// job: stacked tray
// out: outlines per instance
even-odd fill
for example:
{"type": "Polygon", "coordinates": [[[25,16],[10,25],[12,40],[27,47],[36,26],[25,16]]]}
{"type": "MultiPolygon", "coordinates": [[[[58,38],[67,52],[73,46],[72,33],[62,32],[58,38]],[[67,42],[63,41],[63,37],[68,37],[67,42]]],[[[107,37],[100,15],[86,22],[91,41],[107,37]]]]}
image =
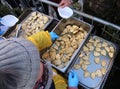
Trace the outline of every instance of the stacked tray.
{"type": "Polygon", "coordinates": [[[84,86],[84,87],[97,89],[101,85],[104,80],[105,77],[109,71],[109,70],[111,67],[113,63],[113,61],[116,51],[116,46],[112,43],[100,37],[96,36],[91,36],[84,45],[80,51],[76,58],[77,59],[75,63],[73,64],[75,65],[70,68],[73,69],[77,72],[77,73],[79,77],[79,83],[84,86]]]}
{"type": "Polygon", "coordinates": [[[92,26],[85,22],[78,20],[74,18],[71,18],[67,19],[62,19],[58,24],[58,25],[52,30],[60,36],[60,38],[56,40],[52,46],[43,53],[42,54],[42,58],[47,60],[50,61],[51,61],[53,67],[54,67],[58,70],[64,73],[65,73],[70,65],[74,59],[76,55],[79,50],[77,49],[81,48],[85,40],[86,40],[90,33],[92,29],[92,26]]]}
{"type": "Polygon", "coordinates": [[[26,19],[25,17],[21,22],[20,21],[18,25],[22,26],[19,28],[21,29],[16,28],[18,27],[16,24],[16,27],[8,37],[9,39],[9,37],[13,37],[16,36],[16,31],[17,33],[19,29],[19,31],[18,35],[19,33],[18,37],[27,38],[25,37],[31,36],[31,35],[43,30],[45,30],[48,25],[52,22],[53,18],[45,14],[41,13],[37,11],[33,11],[29,13],[26,15],[26,19]]]}

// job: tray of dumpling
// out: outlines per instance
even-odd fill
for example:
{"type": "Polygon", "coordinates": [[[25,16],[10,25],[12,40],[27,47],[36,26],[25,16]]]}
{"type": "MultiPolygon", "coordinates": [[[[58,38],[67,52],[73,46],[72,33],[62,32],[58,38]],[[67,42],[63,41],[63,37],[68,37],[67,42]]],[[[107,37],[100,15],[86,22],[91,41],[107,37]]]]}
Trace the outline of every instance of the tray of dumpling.
{"type": "Polygon", "coordinates": [[[19,36],[22,36],[26,38],[26,37],[31,36],[31,35],[36,33],[40,31],[45,29],[51,22],[53,19],[53,18],[47,15],[37,11],[34,11],[30,13],[20,24],[21,24],[21,28],[22,34],[19,36]]]}
{"type": "Polygon", "coordinates": [[[112,65],[111,65],[113,62],[114,56],[116,52],[116,46],[112,43],[100,37],[96,36],[91,36],[84,45],[80,51],[77,57],[77,59],[72,68],[73,69],[76,71],[79,77],[79,80],[80,84],[88,88],[93,88],[91,89],[95,88],[95,89],[100,86],[100,85],[103,81],[107,73],[110,69],[112,65]]]}
{"type": "Polygon", "coordinates": [[[68,68],[74,59],[77,53],[79,48],[83,45],[84,41],[86,40],[92,29],[92,26],[85,22],[78,20],[77,20],[74,18],[68,18],[70,19],[65,20],[67,19],[62,19],[58,24],[53,31],[59,35],[60,37],[60,38],[56,40],[52,46],[44,53],[43,52],[42,58],[45,59],[46,59],[52,63],[53,67],[54,67],[60,71],[64,73],[68,68]]]}

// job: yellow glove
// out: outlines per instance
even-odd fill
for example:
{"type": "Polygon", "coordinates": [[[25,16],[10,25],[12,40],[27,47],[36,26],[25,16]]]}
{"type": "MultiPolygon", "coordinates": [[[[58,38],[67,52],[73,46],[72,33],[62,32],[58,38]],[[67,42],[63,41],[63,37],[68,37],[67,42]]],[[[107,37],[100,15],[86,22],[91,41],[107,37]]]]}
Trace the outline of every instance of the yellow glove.
{"type": "Polygon", "coordinates": [[[68,85],[67,87],[67,80],[61,75],[53,68],[53,80],[55,85],[55,89],[67,89],[68,85]]]}
{"type": "Polygon", "coordinates": [[[49,31],[43,31],[39,32],[27,38],[29,40],[37,47],[39,51],[43,50],[45,48],[49,47],[52,43],[52,41],[49,33],[47,32],[49,31]]]}

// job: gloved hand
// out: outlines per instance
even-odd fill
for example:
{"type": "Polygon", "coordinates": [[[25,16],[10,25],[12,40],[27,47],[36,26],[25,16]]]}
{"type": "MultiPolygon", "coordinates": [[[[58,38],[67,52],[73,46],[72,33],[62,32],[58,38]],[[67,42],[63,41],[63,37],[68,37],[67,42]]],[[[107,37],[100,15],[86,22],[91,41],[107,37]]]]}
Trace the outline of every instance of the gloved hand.
{"type": "Polygon", "coordinates": [[[0,35],[4,34],[9,28],[5,26],[0,26],[0,35]]]}
{"type": "Polygon", "coordinates": [[[3,26],[2,22],[1,24],[2,19],[1,17],[0,20],[0,26],[3,26]]]}
{"type": "Polygon", "coordinates": [[[68,83],[69,87],[77,87],[78,86],[78,82],[79,82],[77,73],[73,70],[72,69],[69,73],[68,79],[68,83]]]}
{"type": "Polygon", "coordinates": [[[54,40],[59,38],[59,37],[56,33],[52,31],[53,32],[50,32],[51,39],[54,41],[54,40]]]}
{"type": "Polygon", "coordinates": [[[1,17],[0,19],[0,35],[4,34],[9,28],[5,26],[1,23],[2,19],[1,17]]]}
{"type": "Polygon", "coordinates": [[[37,33],[32,35],[33,36],[28,37],[27,39],[33,43],[38,49],[39,51],[43,50],[43,49],[48,47],[51,46],[52,43],[50,35],[48,31],[41,31],[37,33]]]}

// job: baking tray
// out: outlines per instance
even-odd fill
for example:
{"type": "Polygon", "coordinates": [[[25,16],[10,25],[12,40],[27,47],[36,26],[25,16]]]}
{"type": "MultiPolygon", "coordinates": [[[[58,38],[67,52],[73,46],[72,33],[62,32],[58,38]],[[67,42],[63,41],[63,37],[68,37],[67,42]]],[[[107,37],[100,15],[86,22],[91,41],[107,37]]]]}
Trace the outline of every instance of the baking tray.
{"type": "MultiPolygon", "coordinates": [[[[50,23],[53,19],[54,18],[43,13],[37,11],[33,11],[20,23],[22,24],[31,17],[33,18],[37,15],[33,15],[32,17],[32,14],[36,14],[39,15],[39,14],[43,16],[48,17],[48,21],[46,22],[44,27],[41,29],[45,29],[50,23]]],[[[34,19],[38,19],[40,17],[37,17],[34,19]]],[[[43,20],[43,18],[40,19],[43,20]]],[[[35,22],[35,21],[34,20],[34,22],[35,22]]]]}
{"type": "MultiPolygon", "coordinates": [[[[53,31],[59,35],[60,37],[63,31],[67,25],[76,25],[80,27],[80,26],[85,29],[85,30],[87,33],[86,37],[85,38],[81,43],[80,45],[79,43],[79,46],[74,52],[70,58],[68,63],[67,64],[64,68],[60,68],[53,64],[52,65],[52,66],[63,73],[65,73],[70,65],[74,59],[76,55],[79,50],[78,49],[82,46],[84,42],[87,38],[91,32],[92,30],[92,26],[89,24],[83,21],[79,20],[78,20],[75,18],[71,18],[67,19],[62,19],[56,26],[53,30],[53,31]]],[[[53,46],[56,44],[51,45],[53,46]]],[[[44,54],[43,52],[42,54],[44,54]]]]}
{"type": "Polygon", "coordinates": [[[15,26],[9,28],[2,36],[6,38],[9,38],[15,36],[16,30],[16,28],[17,24],[21,23],[26,17],[27,16],[34,10],[28,9],[27,9],[18,17],[19,21],[15,24],[15,26]],[[11,34],[12,34],[12,35],[11,36],[11,34]]]}
{"type": "Polygon", "coordinates": [[[36,11],[34,11],[30,13],[20,24],[22,24],[21,31],[22,29],[22,33],[19,35],[24,37],[25,36],[29,37],[27,36],[31,36],[31,35],[43,30],[45,30],[46,27],[52,22],[53,18],[43,13],[36,11]]]}
{"type": "MultiPolygon", "coordinates": [[[[96,76],[93,80],[91,77],[84,77],[84,72],[81,68],[77,69],[75,69],[73,65],[71,68],[72,69],[73,69],[77,72],[79,79],[79,84],[80,84],[85,87],[87,88],[94,89],[100,89],[97,87],[101,87],[100,86],[108,74],[108,73],[110,70],[114,60],[117,50],[116,45],[111,42],[108,41],[100,37],[96,36],[89,36],[92,37],[94,39],[98,38],[99,40],[100,38],[101,42],[107,42],[109,45],[110,47],[110,45],[114,47],[114,54],[112,58],[109,57],[107,53],[106,56],[100,55],[99,57],[102,61],[102,59],[106,60],[106,66],[105,64],[104,68],[106,68],[106,73],[100,77],[96,76]]],[[[93,51],[90,51],[90,57],[89,58],[90,62],[90,66],[89,64],[87,69],[90,73],[95,71],[103,67],[103,65],[102,67],[101,63],[97,64],[94,62],[94,59],[95,57],[93,52],[97,46],[96,47],[94,46],[95,47],[93,51]]],[[[79,56],[81,52],[82,54],[83,50],[82,48],[80,51],[79,49],[79,53],[76,58],[76,62],[73,64],[75,65],[79,63],[80,61],[81,60],[82,60],[79,56]]],[[[86,45],[86,44],[87,43],[83,44],[86,45]]],[[[88,43],[88,40],[87,41],[88,43]]]]}
{"type": "MultiPolygon", "coordinates": [[[[34,18],[35,16],[30,16],[33,15],[33,13],[37,13],[37,15],[36,16],[39,14],[40,15],[47,17],[48,18],[48,21],[46,23],[44,23],[44,26],[38,30],[41,31],[41,30],[45,30],[49,24],[52,22],[53,18],[43,13],[37,11],[33,11],[33,10],[27,10],[27,11],[23,12],[23,14],[21,14],[21,16],[19,17],[20,18],[19,22],[16,25],[8,30],[3,36],[6,37],[6,38],[15,37],[16,36],[17,29],[16,28],[18,24],[21,24],[21,29],[20,29],[19,36],[18,37],[22,37],[22,38],[25,38],[25,31],[27,29],[29,30],[29,29],[32,29],[33,26],[31,25],[31,27],[29,29],[28,28],[26,28],[23,30],[23,28],[22,27],[25,22],[26,21],[31,17],[31,18],[34,18]]],[[[34,24],[39,17],[36,17],[36,19],[34,20],[34,22],[28,21],[28,22],[31,22],[34,25],[34,27],[36,27],[36,25],[34,24]]],[[[39,20],[39,22],[42,22],[42,20],[39,20]]],[[[41,18],[42,19],[42,18],[41,18]]],[[[39,23],[38,23],[39,24],[39,23]]],[[[39,25],[38,26],[39,26],[39,25]]],[[[34,30],[35,30],[35,29],[34,30]]]]}

